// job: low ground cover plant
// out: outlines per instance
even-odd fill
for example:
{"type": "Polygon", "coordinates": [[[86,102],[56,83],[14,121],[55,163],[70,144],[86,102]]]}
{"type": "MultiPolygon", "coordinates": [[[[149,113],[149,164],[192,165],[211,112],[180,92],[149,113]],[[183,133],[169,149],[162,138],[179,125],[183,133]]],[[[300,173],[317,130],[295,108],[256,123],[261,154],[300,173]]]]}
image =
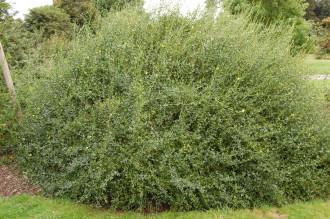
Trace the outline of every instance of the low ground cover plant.
{"type": "Polygon", "coordinates": [[[20,79],[19,94],[25,114],[25,119],[19,148],[19,161],[25,172],[41,185],[46,193],[56,196],[67,197],[82,202],[111,207],[117,209],[164,209],[185,210],[230,207],[238,208],[259,206],[263,204],[281,204],[295,200],[305,200],[317,197],[327,197],[330,192],[329,129],[314,111],[305,91],[305,81],[302,76],[304,68],[298,56],[290,56],[291,42],[290,31],[248,23],[244,17],[235,17],[225,14],[214,20],[213,16],[196,19],[182,18],[174,13],[163,17],[152,17],[142,12],[126,9],[121,12],[114,13],[104,20],[100,30],[95,35],[87,33],[71,42],[69,50],[40,66],[27,68],[30,72],[20,79]]]}

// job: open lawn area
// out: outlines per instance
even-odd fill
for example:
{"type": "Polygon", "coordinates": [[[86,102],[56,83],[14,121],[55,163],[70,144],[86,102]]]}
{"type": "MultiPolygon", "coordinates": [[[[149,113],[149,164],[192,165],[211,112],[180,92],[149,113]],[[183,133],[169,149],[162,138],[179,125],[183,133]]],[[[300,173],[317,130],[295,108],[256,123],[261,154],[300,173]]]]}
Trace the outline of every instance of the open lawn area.
{"type": "MultiPolygon", "coordinates": [[[[328,112],[329,108],[329,100],[326,99],[326,95],[330,93],[330,80],[311,80],[310,84],[311,86],[310,88],[313,93],[314,98],[318,99],[319,101],[318,102],[322,105],[320,109],[325,108],[328,112]]],[[[306,64],[308,65],[310,74],[313,75],[330,75],[330,60],[323,59],[315,59],[315,56],[311,55],[308,55],[306,59],[306,64]]]]}
{"type": "Polygon", "coordinates": [[[13,219],[22,219],[26,218],[41,219],[49,218],[76,219],[122,219],[144,218],[153,219],[151,218],[160,219],[174,218],[187,219],[203,218],[208,219],[227,219],[283,219],[287,218],[294,219],[321,219],[330,218],[330,201],[323,201],[319,200],[306,203],[299,203],[286,206],[282,208],[272,208],[266,207],[253,210],[239,210],[235,211],[229,210],[210,211],[200,212],[178,213],[166,213],[145,215],[134,213],[127,213],[115,212],[108,210],[95,209],[82,205],[73,204],[68,201],[47,199],[42,197],[30,196],[24,195],[10,198],[0,198],[0,218],[13,219]]]}
{"type": "Polygon", "coordinates": [[[330,59],[316,59],[314,55],[308,55],[306,58],[306,62],[310,69],[310,74],[330,74],[330,59]]]}

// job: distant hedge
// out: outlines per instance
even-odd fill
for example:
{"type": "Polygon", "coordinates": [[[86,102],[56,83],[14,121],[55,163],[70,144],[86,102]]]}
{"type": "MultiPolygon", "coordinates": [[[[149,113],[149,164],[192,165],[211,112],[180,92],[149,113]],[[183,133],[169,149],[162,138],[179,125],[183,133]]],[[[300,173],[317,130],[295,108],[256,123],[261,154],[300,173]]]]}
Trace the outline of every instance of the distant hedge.
{"type": "Polygon", "coordinates": [[[259,206],[263,204],[282,204],[290,201],[326,197],[330,194],[330,147],[329,130],[318,117],[305,94],[305,82],[302,78],[303,66],[298,57],[290,57],[290,39],[287,31],[274,28],[264,29],[260,26],[247,23],[243,17],[234,18],[225,14],[217,20],[207,17],[199,19],[180,18],[174,14],[159,18],[151,18],[146,14],[130,10],[111,14],[105,21],[97,34],[85,34],[70,45],[73,49],[43,66],[31,70],[27,75],[39,74],[38,79],[25,78],[19,91],[25,110],[25,120],[19,150],[20,162],[26,173],[42,185],[46,193],[56,196],[67,197],[82,202],[111,207],[115,209],[160,209],[187,210],[226,207],[238,208],[259,206]]]}

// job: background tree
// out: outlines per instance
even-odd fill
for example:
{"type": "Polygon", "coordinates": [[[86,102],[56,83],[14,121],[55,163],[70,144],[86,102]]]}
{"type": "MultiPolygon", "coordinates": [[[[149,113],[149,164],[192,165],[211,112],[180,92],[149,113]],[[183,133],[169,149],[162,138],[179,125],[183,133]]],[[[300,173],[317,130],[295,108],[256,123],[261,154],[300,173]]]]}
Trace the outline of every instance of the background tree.
{"type": "Polygon", "coordinates": [[[305,10],[308,5],[304,0],[271,0],[273,1],[265,0],[227,0],[226,5],[232,13],[237,13],[241,12],[247,8],[253,11],[255,16],[267,22],[275,21],[281,19],[300,18],[305,15],[305,10]]]}
{"type": "Polygon", "coordinates": [[[322,26],[321,32],[320,30],[318,37],[319,35],[319,46],[318,55],[322,56],[330,54],[330,17],[326,17],[328,18],[323,19],[321,23],[321,28],[322,26]]]}
{"type": "Polygon", "coordinates": [[[318,16],[321,20],[325,18],[330,16],[330,0],[321,0],[317,2],[316,12],[318,16]]]}
{"type": "Polygon", "coordinates": [[[73,27],[72,23],[71,23],[69,15],[63,10],[59,8],[52,6],[42,6],[44,7],[33,8],[27,16],[25,22],[25,28],[31,32],[36,32],[40,31],[44,38],[49,38],[54,35],[63,35],[67,36],[71,34],[73,27]]]}
{"type": "Polygon", "coordinates": [[[144,1],[138,0],[94,0],[95,2],[95,4],[98,10],[103,14],[111,10],[112,9],[120,10],[121,9],[124,7],[126,6],[124,5],[135,3],[140,3],[144,1]]]}
{"type": "Polygon", "coordinates": [[[306,22],[304,18],[308,5],[305,0],[271,0],[273,1],[265,0],[225,0],[225,6],[231,13],[236,14],[241,13],[248,10],[251,14],[253,19],[257,21],[262,22],[267,25],[272,23],[294,26],[293,40],[295,45],[296,50],[297,49],[303,48],[308,50],[311,44],[311,40],[309,35],[310,31],[310,25],[306,22]]]}
{"type": "Polygon", "coordinates": [[[316,20],[318,19],[316,14],[316,10],[317,4],[316,0],[309,0],[305,1],[308,3],[308,8],[307,6],[305,18],[308,20],[316,20]]]}
{"type": "Polygon", "coordinates": [[[11,69],[21,67],[26,64],[28,57],[31,52],[36,46],[36,45],[39,40],[39,35],[27,31],[24,25],[22,20],[14,18],[13,14],[9,13],[9,10],[12,6],[4,0],[0,0],[0,40],[4,48],[6,55],[7,60],[11,69]]]}
{"type": "Polygon", "coordinates": [[[39,33],[32,33],[27,30],[26,29],[22,21],[12,17],[8,17],[0,23],[0,40],[5,50],[6,54],[7,60],[11,68],[21,67],[25,65],[27,61],[29,55],[31,51],[35,48],[39,41],[40,37],[39,33]]]}
{"type": "Polygon", "coordinates": [[[93,22],[98,16],[98,11],[93,0],[55,0],[54,2],[54,6],[63,9],[70,17],[72,21],[80,26],[84,25],[84,24],[93,22]]]}

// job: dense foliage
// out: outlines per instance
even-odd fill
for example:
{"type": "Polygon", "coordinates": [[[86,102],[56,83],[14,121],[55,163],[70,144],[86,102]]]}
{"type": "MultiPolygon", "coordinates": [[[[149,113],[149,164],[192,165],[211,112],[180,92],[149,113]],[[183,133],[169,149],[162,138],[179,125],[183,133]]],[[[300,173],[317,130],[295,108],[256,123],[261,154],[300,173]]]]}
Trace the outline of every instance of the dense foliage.
{"type": "Polygon", "coordinates": [[[44,38],[48,39],[52,36],[57,35],[70,35],[72,32],[73,26],[71,22],[68,14],[66,14],[64,10],[57,8],[53,6],[44,6],[32,9],[25,19],[25,28],[31,32],[41,32],[44,38]]]}
{"type": "Polygon", "coordinates": [[[1,155],[10,153],[14,147],[15,142],[16,132],[15,131],[17,126],[16,115],[16,111],[11,100],[4,83],[3,76],[1,68],[0,69],[0,123],[0,157],[1,155]]]}
{"type": "Polygon", "coordinates": [[[330,17],[327,18],[322,21],[322,23],[324,28],[323,28],[321,37],[320,38],[320,47],[319,54],[330,54],[330,17]]]}
{"type": "Polygon", "coordinates": [[[275,0],[271,1],[265,0],[227,0],[227,4],[230,10],[234,12],[239,12],[248,8],[252,8],[250,7],[254,5],[253,10],[256,16],[266,22],[276,21],[280,19],[285,19],[301,17],[305,14],[304,10],[307,6],[304,0],[285,0],[287,1],[279,0],[275,0]]]}
{"type": "Polygon", "coordinates": [[[330,0],[307,0],[308,6],[307,10],[306,11],[306,18],[310,20],[314,20],[318,21],[330,16],[330,0]]]}
{"type": "Polygon", "coordinates": [[[42,35],[38,32],[31,32],[26,29],[23,22],[19,19],[15,19],[12,17],[8,17],[0,23],[0,41],[4,48],[6,55],[7,60],[11,69],[15,69],[19,68],[23,66],[27,63],[32,52],[36,47],[42,40],[42,35]]]}
{"type": "Polygon", "coordinates": [[[306,19],[310,20],[313,24],[313,36],[315,37],[317,46],[315,51],[320,57],[325,56],[330,53],[330,0],[307,0],[307,1],[309,5],[306,12],[306,19]]]}
{"type": "Polygon", "coordinates": [[[263,204],[280,204],[288,201],[309,199],[317,197],[328,197],[330,190],[329,131],[311,108],[304,91],[304,82],[301,78],[301,63],[290,55],[290,38],[287,30],[265,29],[242,18],[224,15],[214,22],[213,18],[191,19],[181,18],[173,15],[152,19],[143,13],[127,10],[113,14],[105,20],[96,35],[87,34],[72,42],[70,51],[65,52],[46,65],[30,68],[30,75],[37,74],[39,79],[28,77],[22,78],[19,93],[24,106],[25,120],[19,149],[20,161],[26,172],[42,185],[46,193],[100,205],[109,205],[117,209],[171,208],[178,210],[204,209],[223,207],[251,207],[263,204]]]}
{"type": "Polygon", "coordinates": [[[98,12],[99,13],[93,0],[58,0],[54,2],[54,6],[62,9],[69,15],[71,20],[75,23],[81,26],[92,23],[98,16],[98,12]]]}
{"type": "Polygon", "coordinates": [[[330,16],[327,20],[327,18],[322,20],[322,22],[315,22],[313,26],[313,35],[316,36],[316,40],[317,46],[315,51],[318,56],[320,57],[327,56],[329,53],[330,55],[330,16]]]}
{"type": "Polygon", "coordinates": [[[225,0],[225,6],[231,13],[235,14],[245,12],[251,13],[253,20],[267,24],[285,24],[294,27],[293,35],[294,35],[293,39],[295,47],[294,51],[302,49],[307,50],[311,49],[312,43],[311,39],[309,35],[310,31],[310,25],[304,19],[304,18],[308,4],[306,4],[305,0],[271,0],[273,1],[265,0],[225,0]]]}
{"type": "Polygon", "coordinates": [[[102,14],[106,14],[108,12],[113,9],[118,10],[123,9],[126,5],[134,3],[139,3],[144,1],[140,0],[94,0],[95,4],[98,9],[102,14]]]}
{"type": "Polygon", "coordinates": [[[315,10],[318,15],[320,19],[323,19],[327,17],[330,17],[330,0],[319,0],[321,1],[317,1],[317,6],[315,10]]]}

